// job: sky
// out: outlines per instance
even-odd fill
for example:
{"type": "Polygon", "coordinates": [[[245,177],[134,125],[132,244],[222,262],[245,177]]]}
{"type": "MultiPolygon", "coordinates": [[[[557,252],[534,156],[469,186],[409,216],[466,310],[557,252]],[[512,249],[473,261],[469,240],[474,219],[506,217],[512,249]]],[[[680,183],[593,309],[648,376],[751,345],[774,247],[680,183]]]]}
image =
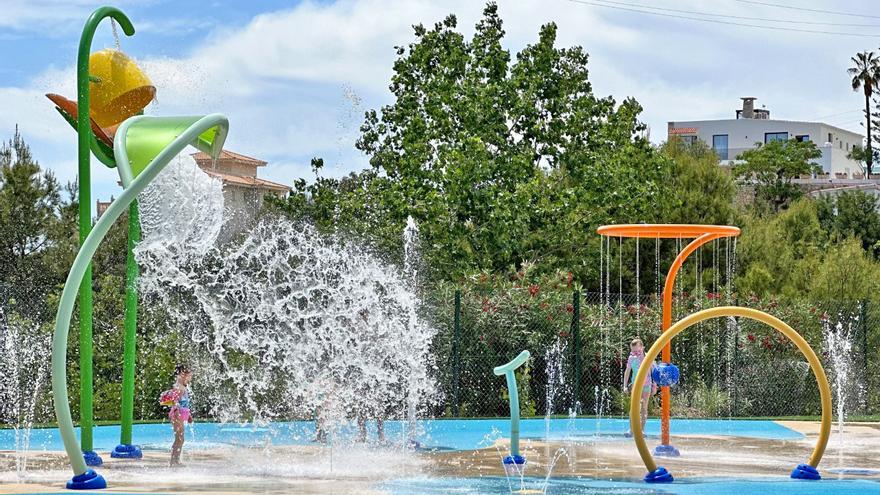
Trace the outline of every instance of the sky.
{"type": "MultiPolygon", "coordinates": [[[[451,13],[457,15],[460,30],[470,36],[485,4],[478,0],[225,0],[115,0],[136,26],[135,36],[121,38],[121,48],[141,64],[157,88],[157,99],[145,112],[152,115],[227,114],[231,124],[226,148],[270,162],[260,176],[287,184],[298,178],[314,178],[309,165],[311,157],[324,157],[324,175],[339,176],[367,167],[367,158],[353,147],[364,112],[392,102],[388,89],[396,46],[412,43],[414,24],[431,25],[451,13]]],[[[754,96],[780,120],[817,120],[862,133],[863,95],[852,91],[847,71],[852,55],[863,50],[880,51],[880,15],[869,0],[497,0],[506,32],[505,45],[513,54],[536,40],[541,24],[556,22],[559,47],[581,45],[590,55],[590,78],[597,96],[613,95],[618,102],[632,95],[645,107],[641,119],[650,127],[653,142],[665,140],[667,121],[732,118],[742,96],[754,96]]],[[[108,2],[85,0],[0,0],[0,139],[9,140],[17,124],[42,166],[53,170],[61,181],[74,181],[76,174],[76,136],[43,95],[50,91],[74,98],[76,50],[82,25],[92,10],[108,2]]],[[[107,199],[119,193],[116,173],[93,159],[93,198],[107,199]]],[[[105,21],[94,38],[93,50],[115,46],[110,23],[105,21]]]]}

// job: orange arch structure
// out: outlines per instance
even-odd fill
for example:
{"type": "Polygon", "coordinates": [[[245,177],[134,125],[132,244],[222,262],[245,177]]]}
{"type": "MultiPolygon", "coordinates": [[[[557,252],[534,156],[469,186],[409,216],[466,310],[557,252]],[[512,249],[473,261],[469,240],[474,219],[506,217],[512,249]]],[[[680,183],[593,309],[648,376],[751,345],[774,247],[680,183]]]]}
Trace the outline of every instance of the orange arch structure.
{"type": "MultiPolygon", "coordinates": [[[[740,233],[740,228],[731,226],[684,224],[623,224],[619,225],[608,225],[597,228],[597,234],[608,237],[670,239],[691,239],[684,249],[678,254],[670,267],[665,280],[662,296],[662,320],[661,331],[665,333],[672,324],[672,300],[675,281],[679,270],[687,258],[701,246],[716,239],[728,237],[737,237],[740,233]]],[[[671,397],[669,387],[661,387],[661,445],[656,449],[656,454],[678,455],[678,451],[670,445],[670,411],[671,397]]],[[[671,362],[671,344],[667,342],[663,347],[661,359],[664,362],[671,362]]]]}

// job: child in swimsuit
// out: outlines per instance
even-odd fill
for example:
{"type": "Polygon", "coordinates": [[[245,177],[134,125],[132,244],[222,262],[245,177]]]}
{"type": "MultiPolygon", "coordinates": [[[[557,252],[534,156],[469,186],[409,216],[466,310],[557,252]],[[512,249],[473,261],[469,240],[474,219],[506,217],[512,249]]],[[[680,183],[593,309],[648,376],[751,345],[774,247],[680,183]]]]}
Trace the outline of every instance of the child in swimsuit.
{"type": "Polygon", "coordinates": [[[171,407],[169,414],[175,436],[172,446],[170,466],[181,466],[180,458],[184,441],[185,428],[184,424],[193,422],[191,411],[190,393],[188,387],[192,377],[192,373],[188,366],[184,365],[178,365],[175,370],[175,383],[172,389],[163,394],[163,398],[167,398],[171,403],[171,407]]]}
{"type": "MultiPolygon", "coordinates": [[[[629,395],[629,386],[635,386],[633,382],[645,357],[644,346],[641,338],[637,337],[630,342],[631,352],[628,358],[624,376],[623,392],[629,395]]],[[[657,388],[649,373],[641,387],[641,423],[643,432],[646,423],[648,412],[648,404],[651,396],[656,393],[657,388]]],[[[628,431],[626,436],[632,436],[631,431],[628,431]]],[[[654,365],[651,363],[652,370],[654,365]]]]}

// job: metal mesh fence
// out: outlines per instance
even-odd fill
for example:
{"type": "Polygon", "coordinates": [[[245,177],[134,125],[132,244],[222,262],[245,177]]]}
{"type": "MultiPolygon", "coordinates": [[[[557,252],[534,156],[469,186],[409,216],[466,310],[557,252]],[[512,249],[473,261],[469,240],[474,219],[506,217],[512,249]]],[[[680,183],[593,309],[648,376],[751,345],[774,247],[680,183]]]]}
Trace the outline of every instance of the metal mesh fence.
{"type": "MultiPolygon", "coordinates": [[[[505,381],[491,372],[493,367],[506,362],[527,348],[533,357],[518,375],[522,415],[577,414],[607,416],[624,415],[629,399],[622,391],[624,369],[632,337],[640,336],[648,348],[661,332],[661,303],[653,296],[636,298],[632,295],[587,293],[561,290],[544,292],[534,287],[485,293],[456,291],[441,295],[431,309],[439,332],[435,342],[439,379],[443,393],[441,414],[449,416],[505,416],[508,412],[505,381]]],[[[721,318],[704,322],[678,336],[672,343],[673,362],[681,368],[682,380],[672,391],[672,412],[675,417],[769,417],[817,415],[820,411],[817,384],[804,357],[791,342],[768,326],[743,318],[721,318]]],[[[835,404],[842,403],[846,415],[870,414],[878,409],[876,375],[880,310],[867,302],[785,302],[755,299],[734,301],[717,294],[705,293],[695,296],[684,295],[673,302],[673,321],[699,310],[722,305],[740,305],[762,310],[780,318],[802,334],[821,358],[834,391],[835,404]]]]}

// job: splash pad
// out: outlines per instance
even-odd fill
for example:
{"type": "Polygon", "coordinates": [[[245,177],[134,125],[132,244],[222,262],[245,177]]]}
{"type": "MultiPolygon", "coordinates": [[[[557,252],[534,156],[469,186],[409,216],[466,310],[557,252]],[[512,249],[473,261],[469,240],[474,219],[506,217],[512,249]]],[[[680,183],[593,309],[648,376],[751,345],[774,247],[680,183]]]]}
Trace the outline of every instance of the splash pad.
{"type": "MultiPolygon", "coordinates": [[[[228,358],[242,356],[270,369],[253,379],[256,367],[224,376],[248,413],[271,425],[271,418],[314,410],[331,417],[330,430],[354,408],[359,422],[377,423],[389,408],[399,412],[391,427],[412,447],[419,432],[414,420],[423,396],[429,394],[422,371],[425,345],[432,333],[420,320],[411,287],[416,284],[414,252],[418,233],[414,221],[406,225],[405,276],[399,276],[369,253],[338,237],[316,241],[317,232],[292,223],[259,224],[238,249],[222,253],[207,243],[190,247],[186,225],[162,219],[163,205],[177,205],[169,198],[187,188],[204,199],[219,192],[215,185],[182,184],[194,165],[176,155],[190,145],[215,157],[223,146],[229,122],[220,114],[197,117],[157,117],[138,115],[155,95],[155,89],[129,58],[111,50],[90,55],[76,104],[55,94],[49,97],[80,135],[80,187],[88,187],[89,152],[106,165],[117,168],[124,191],[95,226],[87,225],[81,247],[65,285],[57,316],[52,358],[56,413],[64,446],[75,475],[68,486],[75,489],[104,488],[105,480],[87,466],[101,462],[91,447],[90,323],[83,312],[80,339],[82,350],[82,450],[76,443],[66,389],[66,340],[78,284],[82,308],[89,308],[90,259],[112,223],[128,209],[130,218],[126,288],[126,324],[121,433],[113,458],[137,458],[141,452],[131,439],[137,286],[163,305],[171,302],[172,288],[184,288],[191,304],[173,315],[190,324],[183,312],[194,309],[219,331],[192,334],[200,344],[232,347],[212,355],[222,366],[210,370],[227,372],[228,358]],[[369,355],[376,341],[390,336],[403,343],[383,355],[369,355]],[[273,393],[280,398],[273,404],[246,409],[273,393]],[[379,285],[381,295],[364,301],[369,284],[379,285]],[[379,396],[394,393],[402,400],[375,405],[379,396]],[[337,345],[354,333],[360,336],[349,346],[337,345]],[[370,366],[351,366],[367,355],[370,366]],[[332,315],[331,322],[315,320],[315,315],[332,315]],[[267,365],[258,359],[268,354],[275,359],[267,365]],[[362,386],[349,387],[353,375],[362,386]],[[141,211],[135,201],[140,192],[143,203],[141,211]],[[145,239],[141,241],[140,225],[144,225],[145,239]]],[[[735,226],[625,225],[600,227],[601,236],[692,240],[677,256],[664,285],[663,335],[646,353],[651,361],[662,352],[666,362],[671,361],[670,342],[679,333],[707,318],[732,316],[751,318],[771,325],[795,342],[809,361],[821,390],[823,413],[820,438],[806,464],[799,465],[791,476],[813,480],[828,437],[826,415],[827,383],[814,353],[790,327],[766,314],[733,307],[698,312],[672,325],[671,288],[684,260],[706,242],[740,234],[735,226]]],[[[494,372],[507,378],[511,410],[511,464],[525,464],[519,448],[519,407],[514,369],[529,357],[526,352],[494,372]]],[[[629,421],[651,481],[671,481],[673,476],[656,465],[641,435],[635,393],[629,421]]],[[[665,388],[661,433],[666,454],[679,454],[670,442],[669,389],[675,373],[671,367],[653,378],[665,388]]],[[[116,18],[127,35],[135,33],[130,21],[117,9],[103,8],[90,19],[83,39],[90,43],[95,24],[107,16],[116,18]]],[[[206,218],[223,209],[209,197],[206,218]]],[[[243,411],[210,411],[223,421],[243,411]]],[[[273,466],[264,472],[278,473],[289,466],[273,466]]],[[[643,366],[635,380],[644,379],[649,368],[643,366]]],[[[525,419],[525,429],[534,431],[533,421],[525,419]]],[[[268,429],[240,427],[243,432],[268,429]]],[[[248,458],[252,467],[262,461],[248,458]]],[[[484,443],[467,444],[477,450],[484,443]]],[[[471,488],[480,482],[464,481],[471,488]]]]}
{"type": "MultiPolygon", "coordinates": [[[[213,135],[212,144],[218,152],[225,137],[229,122],[221,115],[215,114],[203,117],[172,118],[168,119],[141,117],[127,121],[120,128],[115,141],[117,164],[125,190],[108,208],[85,239],[73,263],[63,290],[56,318],[52,356],[52,386],[56,414],[61,435],[75,476],[68,484],[68,488],[79,489],[104,488],[106,484],[100,475],[88,468],[76,439],[68,401],[66,371],[67,336],[76,296],[76,289],[86,274],[92,258],[112,225],[135,200],[138,194],[170,163],[172,158],[187,146],[200,143],[200,137],[208,133],[213,135]],[[168,126],[181,131],[170,141],[161,146],[139,173],[127,159],[127,152],[145,158],[153,153],[136,147],[129,149],[126,138],[129,131],[137,128],[139,123],[157,125],[161,128],[168,126]]],[[[162,141],[158,138],[152,144],[162,141]]]]}

